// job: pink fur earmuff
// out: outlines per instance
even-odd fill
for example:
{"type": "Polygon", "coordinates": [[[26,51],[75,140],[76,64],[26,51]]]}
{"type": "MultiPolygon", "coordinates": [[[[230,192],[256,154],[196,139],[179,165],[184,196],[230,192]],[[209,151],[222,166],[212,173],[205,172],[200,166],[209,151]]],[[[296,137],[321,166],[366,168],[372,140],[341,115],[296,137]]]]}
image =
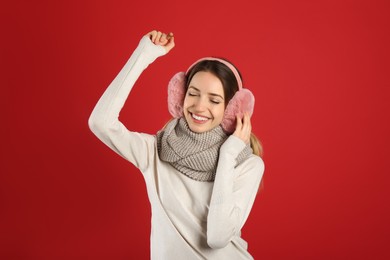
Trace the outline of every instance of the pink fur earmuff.
{"type": "Polygon", "coordinates": [[[178,118],[183,116],[183,107],[185,95],[185,91],[186,75],[194,65],[201,61],[206,60],[213,60],[218,61],[226,65],[234,74],[236,78],[238,83],[239,89],[235,94],[226,107],[223,120],[221,125],[225,132],[229,133],[233,133],[236,127],[236,115],[243,116],[244,112],[249,112],[249,115],[252,116],[254,108],[255,100],[254,96],[250,90],[243,88],[241,79],[238,72],[233,65],[226,61],[225,60],[212,57],[207,57],[201,59],[197,61],[188,68],[187,72],[179,72],[175,74],[169,82],[168,87],[168,109],[170,113],[174,118],[178,118]]]}

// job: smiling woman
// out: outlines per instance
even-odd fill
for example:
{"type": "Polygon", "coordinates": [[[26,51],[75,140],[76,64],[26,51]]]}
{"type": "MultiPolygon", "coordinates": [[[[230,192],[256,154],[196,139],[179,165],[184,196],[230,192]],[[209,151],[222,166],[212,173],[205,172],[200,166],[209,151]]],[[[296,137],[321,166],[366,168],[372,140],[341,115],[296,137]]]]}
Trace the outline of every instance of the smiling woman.
{"type": "Polygon", "coordinates": [[[264,164],[259,154],[261,148],[258,141],[251,132],[250,118],[254,105],[254,97],[250,91],[242,87],[241,77],[233,65],[225,60],[208,57],[200,60],[190,67],[186,73],[181,72],[175,75],[169,84],[169,102],[168,106],[173,118],[166,126],[155,135],[145,134],[129,131],[119,120],[119,114],[134,84],[144,69],[157,58],[168,53],[174,46],[174,36],[157,31],[152,31],[144,36],[127,63],[105,92],[96,105],[89,119],[89,127],[99,139],[120,155],[136,166],[143,174],[147,187],[152,213],[151,259],[253,259],[247,248],[247,243],[241,237],[241,230],[248,217],[257,194],[264,170],[264,164]]]}

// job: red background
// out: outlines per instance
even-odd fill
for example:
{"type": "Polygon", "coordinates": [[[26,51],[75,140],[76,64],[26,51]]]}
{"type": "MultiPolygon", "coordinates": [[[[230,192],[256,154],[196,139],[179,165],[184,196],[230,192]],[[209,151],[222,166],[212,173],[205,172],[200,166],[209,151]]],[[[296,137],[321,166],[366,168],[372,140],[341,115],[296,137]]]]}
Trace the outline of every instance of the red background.
{"type": "Polygon", "coordinates": [[[5,259],[149,259],[150,209],[143,180],[137,169],[103,145],[88,129],[87,120],[97,100],[122,67],[144,34],[153,29],[175,32],[177,46],[170,54],[159,59],[143,73],[121,114],[121,121],[138,126],[132,130],[156,133],[169,118],[166,106],[166,86],[171,76],[178,71],[184,70],[197,58],[212,55],[227,57],[238,66],[244,77],[244,84],[256,95],[256,107],[252,122],[254,131],[263,142],[265,153],[264,189],[260,192],[242,235],[249,243],[249,250],[256,259],[389,259],[390,219],[389,198],[389,116],[390,112],[389,47],[390,4],[387,0],[253,1],[136,1],[9,1],[1,6],[1,100],[2,121],[0,130],[2,136],[0,173],[0,258],[5,259]]]}

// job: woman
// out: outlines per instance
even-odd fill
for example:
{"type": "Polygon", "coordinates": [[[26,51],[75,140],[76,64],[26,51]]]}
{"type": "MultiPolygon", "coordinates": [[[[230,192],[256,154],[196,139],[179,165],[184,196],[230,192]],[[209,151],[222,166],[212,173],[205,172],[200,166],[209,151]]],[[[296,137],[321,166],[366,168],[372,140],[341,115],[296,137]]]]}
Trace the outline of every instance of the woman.
{"type": "Polygon", "coordinates": [[[120,155],[140,169],[145,180],[152,211],[151,259],[253,259],[247,250],[247,244],[241,237],[241,230],[252,208],[264,170],[263,160],[258,156],[260,147],[251,133],[250,114],[255,100],[249,90],[243,88],[239,73],[228,61],[214,58],[205,58],[192,65],[186,73],[179,73],[169,82],[169,110],[174,118],[160,131],[155,135],[131,132],[118,120],[119,114],[134,84],[144,69],[157,58],[169,52],[174,46],[174,37],[157,31],[152,31],[144,36],[126,64],[101,97],[89,118],[89,126],[93,133],[103,142],[120,155]]]}

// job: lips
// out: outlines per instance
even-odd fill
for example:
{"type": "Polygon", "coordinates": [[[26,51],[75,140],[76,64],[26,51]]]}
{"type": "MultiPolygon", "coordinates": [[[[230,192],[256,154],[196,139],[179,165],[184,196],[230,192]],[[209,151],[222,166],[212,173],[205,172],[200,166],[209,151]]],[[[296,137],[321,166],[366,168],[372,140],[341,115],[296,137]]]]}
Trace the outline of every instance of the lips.
{"type": "Polygon", "coordinates": [[[208,118],[206,117],[200,116],[195,114],[191,114],[194,119],[204,121],[208,120],[208,118]]]}
{"type": "Polygon", "coordinates": [[[198,115],[191,113],[190,112],[191,116],[191,117],[195,123],[202,124],[208,121],[209,119],[210,118],[198,115]]]}

